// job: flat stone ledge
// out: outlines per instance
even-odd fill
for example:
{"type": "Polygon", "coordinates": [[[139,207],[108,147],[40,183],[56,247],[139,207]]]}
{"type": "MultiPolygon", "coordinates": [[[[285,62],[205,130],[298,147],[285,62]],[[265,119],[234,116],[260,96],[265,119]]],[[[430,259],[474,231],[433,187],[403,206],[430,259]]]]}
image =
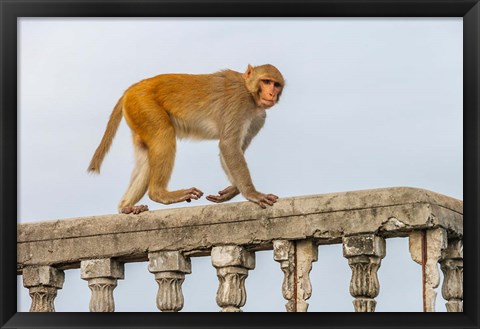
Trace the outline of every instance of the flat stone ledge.
{"type": "Polygon", "coordinates": [[[207,255],[213,246],[240,245],[256,249],[271,249],[273,240],[294,240],[311,238],[320,244],[339,243],[344,236],[374,232],[384,237],[407,236],[409,231],[425,228],[442,227],[453,237],[461,237],[463,233],[463,202],[437,193],[415,188],[398,187],[287,198],[280,199],[274,206],[264,210],[249,202],[232,203],[151,211],[136,215],[118,214],[19,224],[17,228],[17,270],[19,274],[26,265],[55,265],[61,268],[78,267],[81,260],[100,258],[116,258],[120,260],[147,260],[147,252],[160,250],[181,251],[188,254],[202,253],[207,255]]]}

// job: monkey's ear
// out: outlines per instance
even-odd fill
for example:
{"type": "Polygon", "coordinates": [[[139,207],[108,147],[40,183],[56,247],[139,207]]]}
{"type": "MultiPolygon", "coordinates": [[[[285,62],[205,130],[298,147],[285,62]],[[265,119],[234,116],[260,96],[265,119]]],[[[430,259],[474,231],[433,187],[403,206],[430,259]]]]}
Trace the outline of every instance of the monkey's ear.
{"type": "Polygon", "coordinates": [[[249,63],[247,69],[243,75],[242,75],[244,79],[246,79],[250,78],[251,74],[252,74],[253,68],[249,63]]]}

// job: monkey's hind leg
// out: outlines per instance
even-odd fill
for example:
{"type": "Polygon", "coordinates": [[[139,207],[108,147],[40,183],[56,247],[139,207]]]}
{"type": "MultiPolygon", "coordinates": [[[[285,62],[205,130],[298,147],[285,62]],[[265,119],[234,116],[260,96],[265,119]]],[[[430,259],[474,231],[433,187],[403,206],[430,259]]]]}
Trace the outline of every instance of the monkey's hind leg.
{"type": "Polygon", "coordinates": [[[176,134],[175,129],[167,112],[158,107],[156,114],[156,120],[148,121],[157,123],[152,127],[153,131],[145,137],[148,150],[148,155],[150,170],[150,180],[148,190],[148,195],[153,201],[165,204],[169,204],[186,201],[190,203],[192,199],[196,200],[203,196],[203,192],[194,187],[173,191],[168,191],[167,186],[173,170],[176,150],[176,134]]]}
{"type": "Polygon", "coordinates": [[[145,194],[148,188],[149,176],[148,151],[145,146],[140,140],[138,136],[133,136],[135,159],[135,166],[131,176],[129,187],[122,198],[118,208],[119,212],[127,214],[131,213],[136,214],[149,210],[147,205],[135,205],[145,194]]]}

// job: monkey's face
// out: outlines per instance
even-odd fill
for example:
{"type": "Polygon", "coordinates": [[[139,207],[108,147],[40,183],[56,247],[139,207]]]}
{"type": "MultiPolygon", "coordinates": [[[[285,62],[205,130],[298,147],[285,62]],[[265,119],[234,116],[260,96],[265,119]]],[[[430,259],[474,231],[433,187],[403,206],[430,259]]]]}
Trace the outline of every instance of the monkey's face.
{"type": "Polygon", "coordinates": [[[262,108],[266,109],[271,107],[275,105],[278,101],[282,91],[283,87],[281,83],[268,78],[266,79],[260,79],[258,87],[259,91],[258,92],[257,105],[262,108]]]}
{"type": "Polygon", "coordinates": [[[247,88],[254,98],[256,105],[262,109],[266,109],[275,105],[278,101],[284,87],[285,81],[282,75],[278,69],[271,64],[264,65],[253,67],[250,64],[243,75],[247,88]]]}

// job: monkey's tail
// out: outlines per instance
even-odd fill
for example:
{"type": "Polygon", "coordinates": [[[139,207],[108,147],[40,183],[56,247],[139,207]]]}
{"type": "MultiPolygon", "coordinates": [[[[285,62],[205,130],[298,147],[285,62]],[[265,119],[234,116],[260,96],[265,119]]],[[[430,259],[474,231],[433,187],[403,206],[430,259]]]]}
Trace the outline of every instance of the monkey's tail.
{"type": "Polygon", "coordinates": [[[103,161],[112,144],[113,139],[120,124],[123,115],[122,111],[123,107],[123,95],[118,101],[113,110],[111,114],[103,137],[93,156],[88,168],[88,172],[93,173],[100,173],[100,168],[103,161]]]}

